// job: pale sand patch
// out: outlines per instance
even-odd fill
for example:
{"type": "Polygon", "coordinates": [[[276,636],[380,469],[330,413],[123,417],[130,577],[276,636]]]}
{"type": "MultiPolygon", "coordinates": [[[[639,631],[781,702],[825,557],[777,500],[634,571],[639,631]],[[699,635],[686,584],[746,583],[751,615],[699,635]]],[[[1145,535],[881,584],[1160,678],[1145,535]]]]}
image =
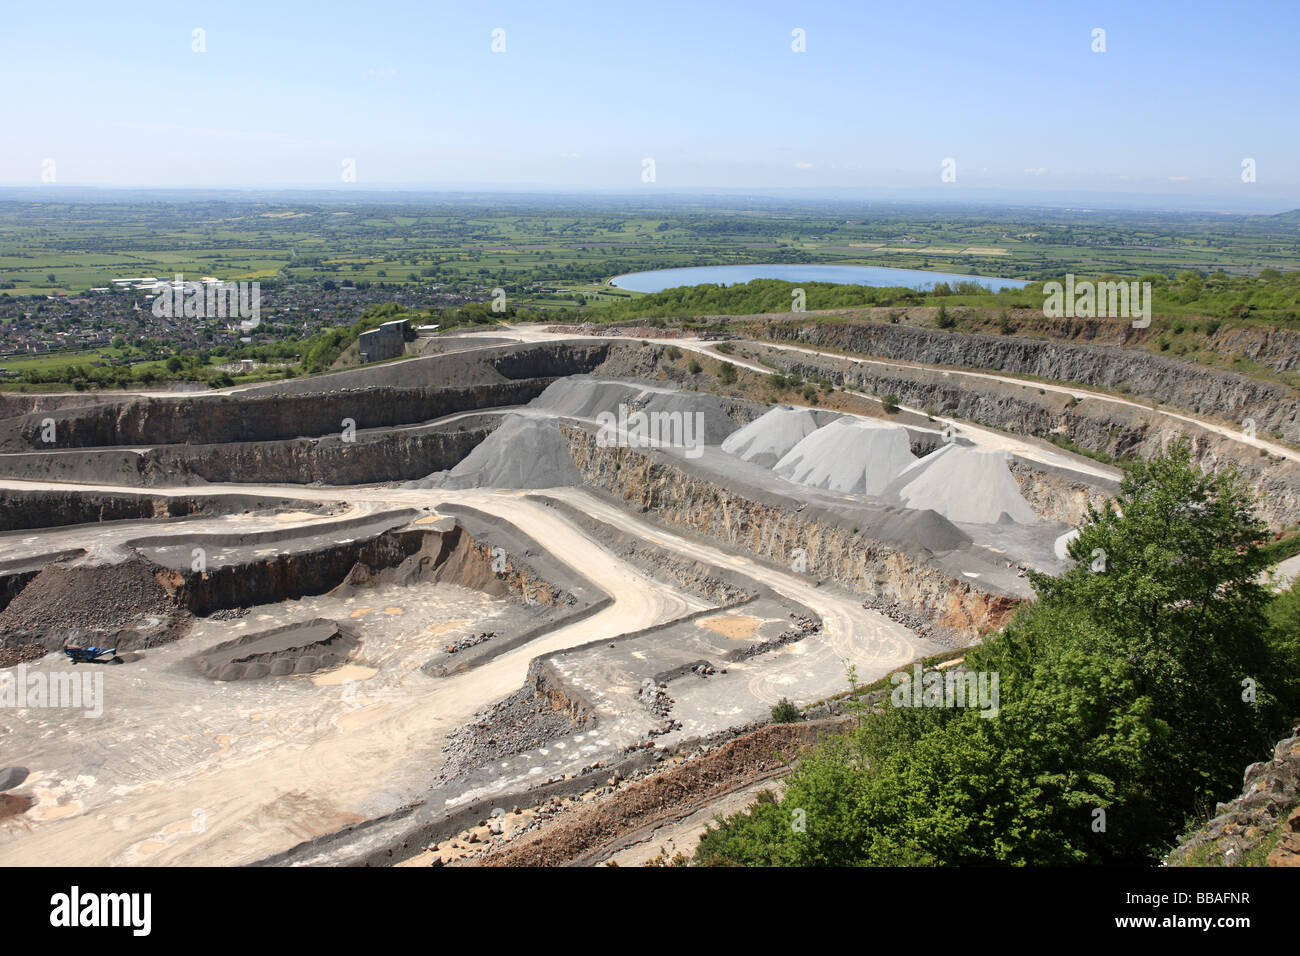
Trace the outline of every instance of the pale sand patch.
{"type": "Polygon", "coordinates": [[[392,708],[390,702],[381,702],[341,715],[336,723],[340,730],[346,732],[368,727],[385,717],[392,708]]]}
{"type": "Polygon", "coordinates": [[[459,619],[428,627],[427,633],[435,636],[466,625],[470,623],[468,619],[459,619]]]}
{"type": "Polygon", "coordinates": [[[318,686],[333,686],[340,685],[349,681],[362,681],[368,679],[377,673],[377,669],[357,664],[348,664],[322,674],[311,676],[312,683],[318,686]]]}
{"type": "Polygon", "coordinates": [[[434,514],[417,519],[413,524],[420,525],[433,525],[437,526],[434,530],[449,531],[455,527],[455,518],[448,516],[434,514]]]}
{"type": "Polygon", "coordinates": [[[729,639],[736,640],[745,640],[751,638],[758,627],[764,622],[760,619],[750,616],[734,614],[727,614],[698,619],[696,623],[729,639]]]}
{"type": "Polygon", "coordinates": [[[368,607],[361,607],[350,613],[349,617],[354,619],[362,617],[371,612],[372,608],[368,607]]]}
{"type": "Polygon", "coordinates": [[[392,607],[385,608],[383,613],[387,615],[400,615],[405,612],[399,607],[392,607]]]}
{"type": "Polygon", "coordinates": [[[65,804],[58,804],[59,795],[49,789],[37,789],[34,795],[37,801],[35,805],[27,811],[27,815],[31,820],[48,821],[56,820],[77,815],[82,811],[83,806],[80,800],[71,800],[65,804]]]}
{"type": "Polygon", "coordinates": [[[278,513],[275,517],[276,521],[285,523],[299,521],[311,521],[319,518],[322,516],[300,511],[278,513]]]}

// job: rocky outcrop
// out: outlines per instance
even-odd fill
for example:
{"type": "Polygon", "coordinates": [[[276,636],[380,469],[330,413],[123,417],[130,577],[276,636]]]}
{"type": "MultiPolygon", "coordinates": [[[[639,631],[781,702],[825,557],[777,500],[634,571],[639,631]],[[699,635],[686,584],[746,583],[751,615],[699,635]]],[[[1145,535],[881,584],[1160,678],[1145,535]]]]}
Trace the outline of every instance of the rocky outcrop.
{"type": "Polygon", "coordinates": [[[162,396],[32,413],[0,423],[0,448],[13,452],[34,450],[47,453],[79,448],[282,441],[305,437],[340,436],[347,430],[358,431],[422,423],[461,412],[528,403],[554,380],[548,377],[460,387],[378,388],[296,395],[175,397],[162,396]],[[52,432],[53,442],[44,441],[52,432]]]}
{"type": "Polygon", "coordinates": [[[312,394],[371,388],[412,388],[488,384],[512,379],[553,378],[589,372],[605,358],[608,343],[594,342],[511,343],[484,348],[475,347],[398,362],[366,366],[313,377],[268,383],[248,388],[242,394],[250,396],[312,394]]]}
{"type": "Polygon", "coordinates": [[[339,435],[278,441],[199,445],[163,445],[140,450],[116,448],[85,448],[54,454],[36,452],[2,456],[0,468],[6,476],[40,481],[107,482],[133,486],[171,486],[213,482],[323,484],[347,485],[409,480],[454,467],[501,422],[498,416],[487,415],[446,425],[356,434],[350,441],[339,435]]]}
{"type": "Polygon", "coordinates": [[[1300,332],[1292,329],[1238,327],[1221,329],[1209,338],[1209,345],[1217,352],[1228,355],[1238,355],[1279,372],[1289,372],[1300,371],[1300,332]]]}
{"type": "Polygon", "coordinates": [[[1044,468],[1039,468],[1021,458],[1011,457],[1008,462],[1010,470],[1017,481],[1022,495],[1038,515],[1048,520],[1057,521],[1076,526],[1086,517],[1089,507],[1100,508],[1108,498],[1113,497],[1117,488],[1102,482],[1088,482],[1044,468]]]}
{"type": "Polygon", "coordinates": [[[774,339],[820,348],[828,347],[867,356],[959,368],[999,371],[1112,390],[1127,389],[1136,394],[1225,422],[1253,419],[1260,434],[1276,433],[1292,442],[1300,442],[1300,397],[1291,388],[1224,370],[1188,363],[1140,349],[1039,338],[962,333],[886,323],[842,322],[800,323],[773,323],[768,334],[774,339]]]}
{"type": "Polygon", "coordinates": [[[732,605],[752,597],[762,589],[758,582],[727,569],[687,559],[596,518],[561,500],[538,494],[537,500],[541,500],[564,516],[565,520],[578,527],[603,546],[656,581],[694,593],[720,606],[732,605]]]}
{"type": "Polygon", "coordinates": [[[868,534],[845,526],[812,509],[796,510],[763,503],[739,490],[723,487],[685,471],[668,459],[629,448],[600,447],[592,433],[578,427],[562,426],[574,462],[587,482],[624,500],[667,525],[720,540],[728,546],[783,563],[796,547],[805,551],[810,570],[876,602],[901,605],[968,642],[1002,626],[1020,601],[1013,597],[985,592],[929,563],[921,549],[911,553],[870,538],[868,534]]]}
{"type": "Polygon", "coordinates": [[[1217,805],[1215,817],[1186,838],[1166,859],[1168,865],[1195,865],[1238,866],[1243,865],[1300,866],[1300,729],[1298,725],[1290,737],[1277,743],[1271,760],[1250,765],[1245,771],[1242,795],[1229,802],[1217,805]]]}

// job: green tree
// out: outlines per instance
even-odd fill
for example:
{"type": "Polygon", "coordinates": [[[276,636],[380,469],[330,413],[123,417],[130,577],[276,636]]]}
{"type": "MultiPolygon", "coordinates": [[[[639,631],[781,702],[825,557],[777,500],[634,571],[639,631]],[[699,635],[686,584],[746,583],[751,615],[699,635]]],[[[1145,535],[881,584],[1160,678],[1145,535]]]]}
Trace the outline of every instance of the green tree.
{"type": "Polygon", "coordinates": [[[774,723],[793,723],[802,719],[802,713],[795,704],[784,697],[771,709],[771,718],[774,723]]]}
{"type": "Polygon", "coordinates": [[[998,675],[1000,702],[995,717],[979,709],[890,707],[863,720],[859,730],[818,747],[789,778],[783,799],[760,801],[749,812],[720,821],[701,841],[695,862],[706,864],[1002,864],[1149,863],[1166,849],[1187,821],[1238,789],[1243,766],[1265,755],[1300,707],[1300,593],[1295,588],[1273,600],[1258,581],[1266,560],[1255,546],[1263,531],[1236,473],[1203,474],[1182,443],[1126,474],[1115,502],[1089,512],[1069,550],[1078,565],[1060,576],[1031,574],[1039,599],[1024,605],[1003,632],[967,654],[964,669],[998,675]],[[797,810],[805,825],[790,825],[797,810]]]}

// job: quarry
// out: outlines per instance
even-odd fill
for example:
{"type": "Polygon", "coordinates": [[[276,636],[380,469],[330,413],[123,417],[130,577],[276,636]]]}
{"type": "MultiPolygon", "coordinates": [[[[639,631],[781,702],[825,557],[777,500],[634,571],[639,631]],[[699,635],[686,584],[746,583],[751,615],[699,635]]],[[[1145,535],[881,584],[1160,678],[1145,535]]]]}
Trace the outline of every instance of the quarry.
{"type": "Polygon", "coordinates": [[[1240,465],[1275,528],[1290,527],[1300,512],[1300,452],[1231,428],[1242,407],[1291,440],[1300,418],[1288,397],[1220,372],[1189,394],[1151,394],[1156,406],[1106,390],[1122,380],[1179,384],[1155,356],[1102,362],[1106,346],[933,332],[875,323],[806,324],[785,321],[762,338],[530,325],[442,335],[385,364],[204,394],[0,394],[0,676],[66,672],[65,646],[113,649],[113,662],[87,664],[103,676],[102,715],[57,708],[0,709],[0,859],[11,865],[633,863],[750,793],[776,770],[771,757],[843,719],[836,697],[936,655],[952,659],[1000,627],[1033,592],[1027,573],[1065,570],[1072,528],[1116,491],[1122,474],[1107,457],[1148,453],[1187,436],[1204,468],[1240,465]],[[774,371],[826,383],[815,403],[762,388],[774,371]],[[769,720],[783,699],[807,710],[809,722],[786,726],[769,720]]]}

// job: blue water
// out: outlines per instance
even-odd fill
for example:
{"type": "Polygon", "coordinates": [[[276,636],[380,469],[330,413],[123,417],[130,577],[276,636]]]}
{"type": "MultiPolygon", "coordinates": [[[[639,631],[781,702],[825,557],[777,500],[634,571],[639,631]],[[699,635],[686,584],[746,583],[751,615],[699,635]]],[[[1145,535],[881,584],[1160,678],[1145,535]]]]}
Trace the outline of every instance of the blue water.
{"type": "Polygon", "coordinates": [[[707,284],[729,285],[748,282],[755,279],[775,279],[794,282],[824,282],[882,287],[928,288],[939,282],[973,281],[994,291],[1009,288],[1023,288],[1029,283],[1020,280],[871,266],[790,264],[768,264],[677,268],[634,273],[617,276],[611,280],[611,285],[626,290],[651,293],[674,287],[707,284]]]}

